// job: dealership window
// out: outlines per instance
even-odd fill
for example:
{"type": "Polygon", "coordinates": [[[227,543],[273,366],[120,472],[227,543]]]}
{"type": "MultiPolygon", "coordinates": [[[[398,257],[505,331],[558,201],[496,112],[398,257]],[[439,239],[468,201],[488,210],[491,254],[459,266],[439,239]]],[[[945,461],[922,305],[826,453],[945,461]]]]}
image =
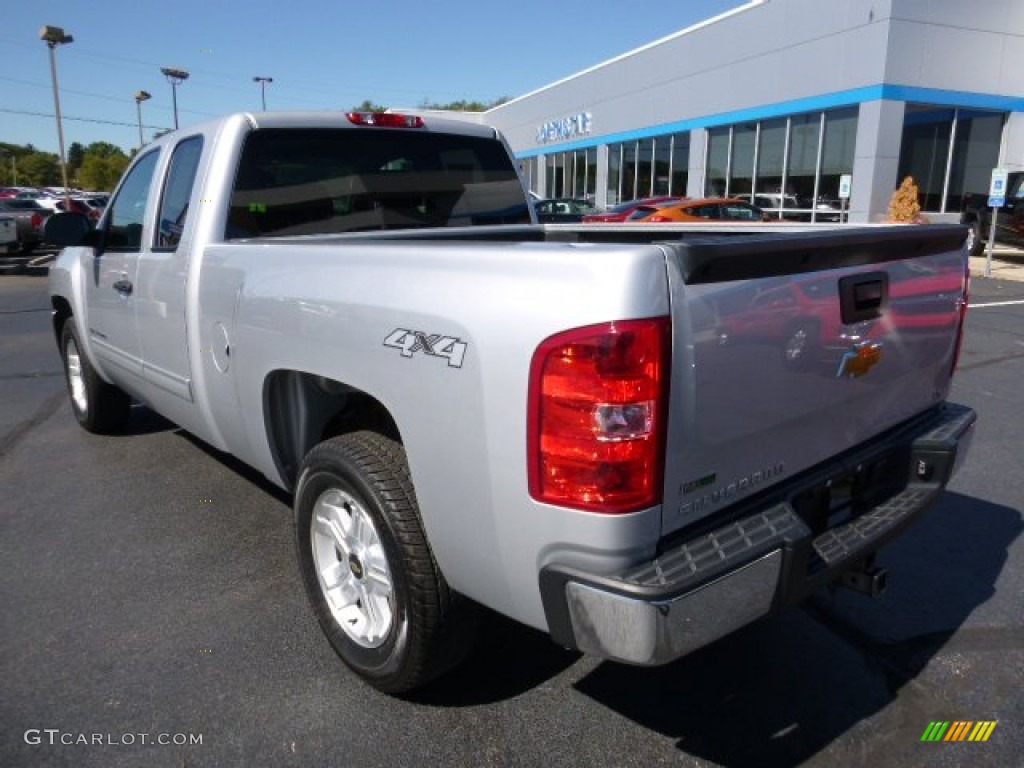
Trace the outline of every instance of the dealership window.
{"type": "Polygon", "coordinates": [[[579,150],[573,153],[573,182],[570,197],[592,199],[596,191],[596,172],[597,152],[596,148],[589,148],[585,150],[579,150]]]}
{"type": "Polygon", "coordinates": [[[858,109],[855,107],[707,129],[705,196],[734,196],[748,198],[753,191],[758,205],[782,217],[784,207],[787,214],[815,220],[824,203],[837,200],[840,176],[852,173],[858,114],[858,109]]]}
{"type": "Polygon", "coordinates": [[[608,146],[608,166],[606,190],[606,199],[609,206],[617,204],[623,200],[621,193],[621,187],[622,147],[621,143],[608,146]]]}
{"type": "Polygon", "coordinates": [[[546,156],[547,171],[546,176],[546,189],[545,193],[547,197],[562,197],[564,188],[564,173],[565,157],[564,153],[555,153],[546,156]]]}
{"type": "Polygon", "coordinates": [[[819,175],[818,197],[826,201],[838,201],[841,176],[845,174],[852,174],[854,157],[858,115],[858,108],[848,108],[825,113],[824,134],[821,158],[821,171],[819,175]]]}
{"type": "Polygon", "coordinates": [[[688,173],[690,141],[688,131],[608,145],[607,202],[609,206],[625,201],[657,195],[685,195],[688,173]]]}
{"type": "Polygon", "coordinates": [[[747,123],[733,126],[732,153],[728,188],[730,196],[749,196],[752,190],[757,130],[757,123],[747,123]]]}
{"type": "Polygon", "coordinates": [[[650,197],[652,193],[654,177],[653,167],[655,143],[654,139],[644,139],[637,142],[637,180],[634,194],[634,198],[650,197]]]}
{"type": "Polygon", "coordinates": [[[637,196],[637,141],[629,141],[623,145],[623,173],[622,196],[622,200],[635,200],[637,196]]]}
{"type": "Polygon", "coordinates": [[[756,204],[773,212],[777,209],[798,207],[795,197],[785,196],[786,186],[784,177],[787,128],[787,119],[779,119],[761,122],[758,133],[755,192],[758,199],[751,200],[756,204]]]}
{"type": "Polygon", "coordinates": [[[652,172],[652,195],[668,195],[671,185],[672,135],[656,137],[654,141],[652,172]]]}
{"type": "Polygon", "coordinates": [[[664,194],[680,196],[685,196],[687,190],[690,146],[690,136],[688,132],[674,134],[669,138],[671,142],[671,150],[669,166],[669,188],[663,193],[659,192],[656,194],[664,194]]]}
{"type": "Polygon", "coordinates": [[[920,200],[923,211],[940,213],[960,211],[965,194],[987,191],[992,169],[998,165],[999,152],[1005,114],[1001,112],[959,109],[908,103],[905,114],[899,163],[899,179],[912,176],[920,191],[920,200]]]}
{"type": "Polygon", "coordinates": [[[789,136],[788,159],[785,169],[785,190],[795,196],[801,206],[809,206],[811,201],[817,198],[817,177],[819,141],[822,130],[822,113],[812,113],[792,116],[789,120],[789,136]]]}
{"type": "Polygon", "coordinates": [[[538,163],[539,157],[530,157],[522,160],[520,164],[520,168],[525,185],[527,189],[537,191],[539,184],[538,163]]]}
{"type": "Polygon", "coordinates": [[[707,133],[708,142],[705,187],[705,197],[726,196],[729,171],[730,148],[732,132],[729,126],[709,129],[707,133]]]}

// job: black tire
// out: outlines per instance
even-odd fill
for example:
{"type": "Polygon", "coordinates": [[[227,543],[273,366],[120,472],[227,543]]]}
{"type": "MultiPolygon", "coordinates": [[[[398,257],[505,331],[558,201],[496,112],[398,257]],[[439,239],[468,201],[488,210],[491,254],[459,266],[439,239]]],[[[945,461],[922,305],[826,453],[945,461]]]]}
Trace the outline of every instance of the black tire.
{"type": "Polygon", "coordinates": [[[131,400],[123,391],[101,379],[83,351],[73,318],[68,318],[63,324],[61,334],[61,353],[64,365],[65,378],[73,412],[80,425],[89,432],[102,434],[116,431],[126,423],[130,414],[131,400]]]}
{"type": "Polygon", "coordinates": [[[447,586],[424,534],[402,444],[372,431],[357,431],[315,445],[302,463],[295,499],[295,528],[298,559],[303,581],[321,627],[341,659],[362,678],[380,691],[393,694],[411,691],[440,676],[464,658],[475,634],[474,606],[447,586]],[[314,516],[319,521],[314,534],[314,516]]]}
{"type": "Polygon", "coordinates": [[[969,229],[966,246],[970,256],[979,256],[984,252],[985,244],[981,234],[980,222],[976,219],[964,223],[969,229]]]}

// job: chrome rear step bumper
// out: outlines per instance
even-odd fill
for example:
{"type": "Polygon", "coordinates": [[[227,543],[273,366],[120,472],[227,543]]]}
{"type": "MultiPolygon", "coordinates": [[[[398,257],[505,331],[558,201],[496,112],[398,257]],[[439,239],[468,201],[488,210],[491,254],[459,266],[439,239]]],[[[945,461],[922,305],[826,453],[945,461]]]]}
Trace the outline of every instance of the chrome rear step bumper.
{"type": "Polygon", "coordinates": [[[936,502],[970,448],[976,416],[970,408],[947,404],[849,455],[808,472],[728,512],[732,519],[682,541],[674,539],[657,558],[612,575],[598,575],[552,564],[541,571],[540,583],[549,629],[555,642],[592,654],[637,665],[659,665],[674,660],[784,606],[798,602],[814,590],[861,566],[878,548],[898,535],[936,502]],[[806,498],[817,499],[833,479],[878,466],[891,473],[893,463],[900,467],[900,489],[836,526],[821,531],[817,516],[809,513],[806,498]]]}

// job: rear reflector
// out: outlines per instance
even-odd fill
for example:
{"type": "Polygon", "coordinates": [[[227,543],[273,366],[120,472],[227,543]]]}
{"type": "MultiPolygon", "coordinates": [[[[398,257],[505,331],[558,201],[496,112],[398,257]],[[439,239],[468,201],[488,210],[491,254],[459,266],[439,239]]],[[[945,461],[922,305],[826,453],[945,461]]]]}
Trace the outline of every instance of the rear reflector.
{"type": "Polygon", "coordinates": [[[571,330],[546,339],[534,353],[530,373],[528,438],[528,470],[530,495],[538,501],[601,513],[626,513],[652,506],[661,500],[670,353],[670,319],[663,317],[641,320],[619,321],[571,330]]]}
{"type": "Polygon", "coordinates": [[[403,128],[419,128],[425,125],[422,117],[395,113],[379,112],[349,112],[345,114],[350,122],[356,125],[403,128]]]}

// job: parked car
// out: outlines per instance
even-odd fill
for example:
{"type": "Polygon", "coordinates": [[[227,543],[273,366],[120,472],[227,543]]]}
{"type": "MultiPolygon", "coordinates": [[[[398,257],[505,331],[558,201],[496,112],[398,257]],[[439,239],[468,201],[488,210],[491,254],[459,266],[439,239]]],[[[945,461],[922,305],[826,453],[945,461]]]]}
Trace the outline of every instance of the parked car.
{"type": "Polygon", "coordinates": [[[758,192],[751,195],[743,195],[742,199],[761,209],[772,219],[780,218],[793,221],[810,221],[810,201],[802,202],[795,194],[758,192]]]}
{"type": "Polygon", "coordinates": [[[15,198],[1,198],[0,203],[0,214],[12,217],[16,220],[17,235],[21,251],[28,252],[41,243],[43,227],[51,212],[35,200],[15,198]]]}
{"type": "MultiPolygon", "coordinates": [[[[1013,172],[1008,175],[1007,192],[1004,205],[996,211],[995,241],[1024,247],[1024,172],[1013,172]]],[[[976,192],[965,196],[961,218],[961,222],[969,227],[968,248],[971,255],[977,256],[983,252],[991,230],[992,210],[988,205],[988,192],[976,192]]]]}
{"type": "Polygon", "coordinates": [[[91,210],[96,212],[94,218],[98,219],[106,207],[109,197],[100,195],[83,195],[75,198],[74,199],[88,206],[91,210]]]}
{"type": "Polygon", "coordinates": [[[597,209],[586,199],[566,198],[555,198],[538,201],[533,204],[539,223],[579,223],[585,215],[596,213],[597,209]]]}
{"type": "Polygon", "coordinates": [[[707,198],[696,200],[687,200],[679,202],[670,202],[641,206],[628,216],[627,221],[642,221],[646,223],[684,222],[705,223],[711,221],[734,222],[759,222],[771,220],[760,208],[737,198],[707,198]]]}
{"type": "Polygon", "coordinates": [[[19,241],[17,235],[17,225],[14,218],[6,215],[0,215],[0,254],[6,254],[16,252],[19,248],[19,241]]]}
{"type": "Polygon", "coordinates": [[[719,344],[767,343],[780,350],[783,363],[794,368],[809,368],[820,362],[834,366],[853,345],[883,342],[895,333],[936,334],[943,337],[953,322],[941,297],[951,295],[959,289],[962,277],[958,270],[907,261],[890,264],[887,290],[889,303],[884,316],[864,321],[845,323],[840,313],[835,313],[836,287],[834,282],[817,274],[755,286],[745,285],[721,294],[715,306],[719,344]]]}
{"type": "Polygon", "coordinates": [[[92,205],[81,199],[75,198],[65,198],[57,201],[57,209],[61,212],[70,212],[79,213],[86,216],[95,222],[99,219],[102,214],[102,209],[92,205]]]}
{"type": "Polygon", "coordinates": [[[657,196],[623,202],[609,208],[602,212],[585,215],[582,219],[584,223],[613,223],[622,222],[640,206],[651,205],[664,202],[677,202],[687,199],[682,197],[664,196],[657,196]]]}
{"type": "Polygon", "coordinates": [[[40,189],[32,189],[28,190],[20,190],[12,199],[23,200],[31,200],[37,202],[52,213],[60,210],[57,208],[58,198],[51,195],[45,191],[40,189]]]}

